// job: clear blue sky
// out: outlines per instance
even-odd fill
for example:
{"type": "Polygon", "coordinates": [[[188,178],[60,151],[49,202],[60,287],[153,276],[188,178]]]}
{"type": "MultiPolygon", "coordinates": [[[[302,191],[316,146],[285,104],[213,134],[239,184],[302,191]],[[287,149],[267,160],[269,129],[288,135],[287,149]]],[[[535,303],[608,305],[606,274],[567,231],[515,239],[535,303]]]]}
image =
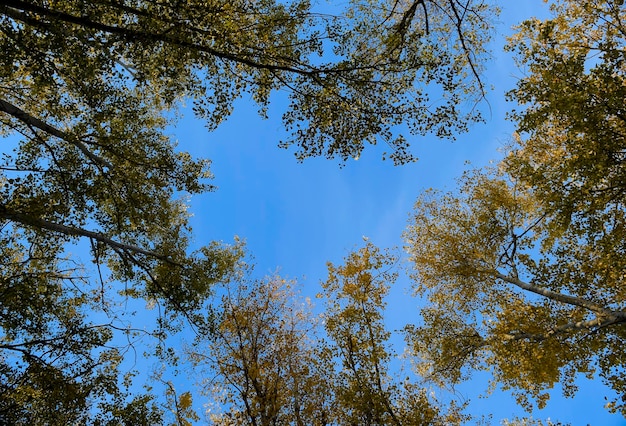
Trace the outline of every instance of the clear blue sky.
{"type": "MultiPolygon", "coordinates": [[[[420,159],[417,163],[399,167],[380,159],[384,147],[368,147],[358,161],[350,161],[342,168],[333,160],[313,159],[297,164],[292,151],[279,149],[276,144],[282,135],[279,108],[270,108],[270,120],[261,120],[250,99],[242,99],[230,120],[213,133],[208,133],[201,122],[188,115],[174,130],[182,149],[212,160],[217,192],[192,198],[193,225],[196,244],[201,245],[213,240],[231,241],[236,234],[245,239],[249,250],[255,257],[257,274],[262,275],[279,271],[281,275],[302,281],[306,294],[313,295],[319,291],[319,281],[325,278],[327,260],[338,264],[348,252],[362,243],[362,236],[368,236],[373,243],[381,247],[402,246],[401,236],[416,197],[423,189],[431,187],[453,189],[455,180],[467,167],[479,167],[499,158],[498,150],[509,138],[513,127],[504,120],[505,112],[512,106],[504,102],[504,92],[512,87],[520,71],[513,67],[510,56],[502,51],[505,35],[512,25],[524,18],[545,13],[547,6],[540,0],[524,0],[516,2],[503,1],[503,12],[493,48],[493,58],[485,75],[485,82],[496,87],[488,96],[491,112],[487,114],[487,123],[474,126],[469,133],[452,142],[429,137],[411,139],[413,151],[420,159]]],[[[626,423],[620,416],[611,416],[604,409],[604,396],[611,392],[598,381],[580,380],[580,393],[573,399],[564,399],[556,391],[546,409],[533,413],[534,418],[558,420],[576,425],[622,425],[626,423]]],[[[471,399],[470,412],[477,414],[493,414],[493,423],[498,425],[501,419],[526,415],[508,394],[497,392],[486,400],[476,397],[487,389],[484,380],[476,380],[459,388],[460,394],[471,399]]],[[[402,281],[389,300],[388,324],[401,326],[405,321],[417,321],[419,300],[406,297],[407,283],[402,281]]]]}

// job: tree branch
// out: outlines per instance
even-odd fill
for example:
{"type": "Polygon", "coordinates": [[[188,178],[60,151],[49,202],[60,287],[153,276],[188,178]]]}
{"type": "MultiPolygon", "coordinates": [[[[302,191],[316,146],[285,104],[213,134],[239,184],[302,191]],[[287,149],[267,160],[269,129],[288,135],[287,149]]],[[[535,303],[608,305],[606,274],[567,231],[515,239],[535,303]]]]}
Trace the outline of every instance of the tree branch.
{"type": "Polygon", "coordinates": [[[362,302],[359,304],[368,333],[371,357],[373,361],[376,379],[376,387],[378,388],[378,392],[381,399],[394,424],[400,426],[401,424],[395,413],[394,409],[389,399],[387,392],[384,390],[382,382],[382,375],[380,369],[380,360],[376,350],[377,346],[376,341],[372,327],[372,324],[365,308],[365,304],[362,302]]]}
{"type": "Polygon", "coordinates": [[[0,111],[11,115],[30,127],[34,127],[71,144],[78,148],[83,154],[96,164],[112,169],[114,168],[109,162],[93,153],[81,142],[74,137],[46,123],[38,118],[33,116],[16,106],[0,98],[0,111]]]}
{"type": "Polygon", "coordinates": [[[613,311],[610,315],[602,316],[598,316],[590,320],[584,321],[580,321],[573,323],[568,323],[552,329],[544,333],[523,333],[506,335],[508,340],[521,340],[525,339],[538,341],[547,339],[552,336],[564,333],[571,330],[585,330],[594,329],[596,330],[613,325],[626,323],[626,311],[613,311]]]}
{"type": "Polygon", "coordinates": [[[454,22],[462,49],[464,51],[468,61],[468,63],[475,78],[479,86],[481,92],[485,97],[485,89],[477,69],[471,56],[471,51],[468,47],[466,42],[466,38],[463,33],[462,27],[463,19],[460,15],[455,3],[456,0],[450,0],[449,3],[454,14],[456,21],[454,22]]]}
{"type": "Polygon", "coordinates": [[[525,282],[515,277],[505,275],[496,270],[493,272],[496,278],[514,285],[522,289],[548,298],[558,302],[585,308],[601,315],[611,315],[615,312],[611,310],[579,297],[563,294],[538,286],[534,284],[525,282]]]}
{"type": "MultiPolygon", "coordinates": [[[[175,38],[163,33],[143,32],[132,29],[95,22],[84,17],[75,16],[64,12],[56,11],[19,0],[5,0],[3,13],[14,19],[36,26],[42,26],[42,22],[24,15],[23,10],[57,21],[61,21],[112,34],[120,35],[130,40],[145,41],[157,41],[192,49],[212,55],[219,58],[243,64],[258,69],[292,72],[298,74],[308,76],[324,73],[325,70],[312,68],[308,70],[287,65],[269,64],[258,62],[233,53],[220,51],[200,44],[175,38]]],[[[301,66],[306,64],[297,63],[301,66]]]]}
{"type": "Polygon", "coordinates": [[[101,233],[56,223],[21,213],[9,211],[6,206],[0,205],[0,217],[8,220],[62,234],[69,236],[82,237],[86,237],[103,243],[117,250],[145,255],[178,266],[183,266],[166,256],[153,251],[144,249],[140,247],[116,241],[101,233]]]}

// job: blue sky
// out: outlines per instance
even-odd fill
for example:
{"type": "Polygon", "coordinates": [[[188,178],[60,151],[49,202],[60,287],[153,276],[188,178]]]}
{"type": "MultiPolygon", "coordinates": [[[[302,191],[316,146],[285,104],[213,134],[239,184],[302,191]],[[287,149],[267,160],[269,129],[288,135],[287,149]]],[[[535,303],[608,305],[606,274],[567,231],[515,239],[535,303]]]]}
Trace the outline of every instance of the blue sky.
{"type": "MultiPolygon", "coordinates": [[[[325,278],[327,260],[337,264],[354,248],[360,245],[364,235],[380,247],[403,246],[401,236],[417,195],[426,188],[454,189],[454,179],[469,167],[479,167],[499,158],[499,150],[511,135],[512,125],[504,120],[505,112],[513,106],[504,102],[504,92],[511,88],[521,72],[513,67],[511,57],[502,51],[504,35],[512,25],[524,18],[545,13],[547,6],[540,0],[524,0],[516,2],[502,2],[503,11],[493,47],[493,60],[488,63],[484,81],[495,88],[488,94],[489,110],[486,124],[475,125],[455,142],[428,137],[416,137],[411,140],[413,152],[421,159],[416,163],[395,168],[390,161],[381,161],[382,147],[368,147],[358,161],[351,160],[342,169],[336,160],[312,159],[297,164],[292,151],[277,148],[277,144],[284,132],[281,127],[279,107],[270,107],[270,120],[261,120],[249,98],[238,102],[234,115],[216,131],[210,133],[188,113],[174,131],[182,150],[213,160],[214,184],[218,186],[218,192],[194,197],[191,202],[195,242],[200,246],[212,240],[232,241],[235,234],[246,240],[248,248],[255,258],[257,275],[270,274],[278,270],[280,274],[301,281],[306,295],[313,295],[319,291],[319,281],[325,278]]],[[[612,393],[598,381],[580,380],[580,393],[573,399],[564,399],[555,391],[546,409],[533,413],[534,418],[551,419],[578,425],[622,425],[626,423],[620,416],[613,416],[604,410],[604,396],[612,393]]],[[[471,399],[470,412],[477,414],[492,414],[495,425],[502,419],[526,415],[508,394],[497,392],[489,398],[477,398],[486,388],[486,381],[478,379],[459,388],[460,395],[471,399]]],[[[393,290],[389,302],[388,321],[391,327],[417,320],[419,300],[407,297],[408,283],[405,279],[393,290]]]]}

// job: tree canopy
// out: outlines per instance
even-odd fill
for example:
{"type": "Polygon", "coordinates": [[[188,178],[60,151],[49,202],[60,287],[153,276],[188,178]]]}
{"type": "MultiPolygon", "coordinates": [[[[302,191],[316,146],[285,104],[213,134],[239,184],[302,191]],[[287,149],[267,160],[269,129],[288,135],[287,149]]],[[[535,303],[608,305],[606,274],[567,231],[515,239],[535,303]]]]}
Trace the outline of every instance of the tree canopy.
{"type": "Polygon", "coordinates": [[[321,358],[330,364],[336,363],[329,386],[335,400],[334,412],[337,418],[333,424],[346,425],[396,425],[460,424],[470,418],[461,414],[459,408],[454,403],[446,406],[438,402],[429,391],[416,377],[402,376],[403,371],[391,370],[391,362],[398,357],[390,342],[392,334],[387,328],[384,321],[387,294],[397,278],[398,256],[388,251],[382,251],[368,241],[363,247],[349,254],[339,266],[328,263],[328,279],[322,283],[323,292],[318,296],[325,301],[324,326],[327,337],[321,344],[321,358]]]}
{"type": "Polygon", "coordinates": [[[312,314],[311,307],[297,292],[297,283],[288,281],[276,275],[260,280],[254,280],[247,274],[227,284],[215,313],[217,320],[215,329],[208,335],[199,335],[185,351],[201,377],[200,384],[210,406],[209,422],[218,425],[324,425],[330,420],[329,403],[331,397],[326,387],[327,375],[319,361],[314,349],[316,322],[312,314]]]}
{"type": "Polygon", "coordinates": [[[300,299],[296,282],[274,276],[254,280],[247,265],[244,243],[205,242],[193,250],[188,198],[212,190],[210,162],[180,151],[170,133],[186,102],[211,131],[228,118],[239,98],[251,97],[263,117],[280,107],[286,136],[278,144],[293,151],[297,160],[320,156],[346,163],[372,144],[388,145],[386,156],[398,165],[416,161],[406,135],[453,137],[481,118],[474,105],[486,92],[481,75],[496,8],[480,0],[352,1],[322,9],[308,1],[136,0],[5,0],[0,6],[0,133],[5,144],[0,161],[0,424],[163,424],[168,408],[179,426],[198,420],[191,392],[179,392],[172,382],[155,375],[165,389],[163,397],[132,383],[137,372],[123,363],[144,337],[166,370],[183,362],[168,340],[186,326],[195,336],[184,350],[207,395],[218,409],[207,419],[215,424],[374,425],[460,424],[471,419],[459,405],[441,403],[421,378],[434,380],[436,389],[468,379],[475,369],[493,372],[493,385],[514,391],[523,407],[545,406],[550,387],[560,382],[567,397],[575,394],[577,375],[600,376],[619,396],[606,407],[626,416],[626,308],[625,261],[626,59],[626,11],[621,0],[554,0],[551,18],[524,20],[507,46],[525,73],[508,96],[519,105],[508,115],[517,128],[505,157],[496,167],[465,172],[455,192],[425,191],[417,200],[405,237],[412,267],[415,293],[428,298],[420,323],[406,325],[404,336],[418,376],[390,366],[397,356],[385,323],[386,296],[397,277],[399,256],[368,243],[348,255],[341,265],[328,264],[328,276],[321,284],[322,313],[317,317],[308,301],[300,299]],[[135,315],[142,308],[154,322],[139,325],[135,315]]]}
{"type": "Polygon", "coordinates": [[[494,10],[482,1],[349,2],[344,10],[314,11],[308,1],[278,2],[134,1],[84,1],[48,2],[15,0],[4,3],[2,11],[5,58],[2,107],[8,127],[29,128],[66,141],[86,161],[102,168],[111,162],[107,144],[95,142],[104,136],[121,137],[119,126],[108,126],[112,114],[125,113],[127,118],[136,116],[138,127],[159,128],[146,111],[157,115],[183,98],[193,99],[195,112],[206,119],[211,129],[229,116],[235,99],[249,92],[265,113],[273,90],[287,90],[290,102],[283,118],[292,135],[281,143],[285,146],[296,145],[298,158],[320,155],[345,159],[359,155],[365,143],[386,142],[390,147],[390,155],[398,164],[413,160],[403,136],[394,129],[399,124],[406,124],[416,134],[434,133],[449,137],[478,117],[459,108],[460,102],[485,93],[479,75],[489,35],[488,24],[494,10]]]}
{"type": "Polygon", "coordinates": [[[511,116],[519,130],[507,156],[496,169],[465,174],[458,193],[429,192],[419,197],[411,223],[405,235],[416,272],[416,292],[428,294],[431,304],[423,310],[423,325],[408,328],[408,336],[417,354],[427,358],[422,370],[443,382],[454,383],[467,378],[472,369],[488,369],[494,373],[494,383],[517,391],[521,402],[529,407],[529,395],[543,407],[548,396],[545,391],[560,381],[566,395],[574,394],[576,374],[599,375],[617,392],[618,398],[608,403],[608,409],[626,414],[624,359],[626,308],[624,274],[625,226],[623,157],[626,150],[624,104],[625,70],[625,10],[617,1],[558,1],[551,7],[555,17],[544,20],[533,19],[523,23],[509,45],[528,72],[509,95],[521,105],[511,116]]]}
{"type": "Polygon", "coordinates": [[[320,155],[343,160],[359,155],[366,143],[387,143],[390,159],[399,164],[414,160],[396,126],[403,122],[416,134],[434,133],[448,137],[478,117],[459,107],[460,100],[482,96],[479,76],[492,10],[482,1],[349,2],[344,10],[319,13],[306,1],[285,2],[132,0],[63,1],[9,0],[0,4],[0,130],[5,145],[0,162],[0,376],[0,419],[11,424],[101,422],[158,418],[158,409],[150,405],[151,396],[133,398],[126,393],[131,377],[124,381],[118,368],[129,343],[139,334],[149,334],[157,338],[162,357],[170,357],[163,343],[185,320],[199,329],[206,326],[200,313],[215,283],[228,279],[242,255],[242,244],[210,243],[192,253],[186,197],[211,190],[209,162],[178,151],[166,128],[174,123],[182,102],[192,102],[194,111],[212,129],[229,116],[237,99],[248,93],[258,103],[261,115],[267,112],[272,92],[287,91],[289,100],[283,118],[290,135],[281,146],[294,146],[297,159],[320,155]],[[135,298],[160,308],[154,328],[134,328],[131,315],[118,303],[135,298]]]}
{"type": "Polygon", "coordinates": [[[328,264],[328,276],[318,297],[324,303],[323,313],[315,317],[311,303],[297,292],[298,284],[275,275],[258,281],[244,275],[225,286],[220,307],[214,314],[219,319],[211,335],[199,335],[187,349],[188,355],[200,373],[201,384],[210,402],[210,423],[221,425],[396,425],[459,424],[468,419],[454,403],[446,406],[435,399],[426,387],[399,371],[392,371],[392,360],[397,357],[390,342],[391,333],[384,324],[385,301],[389,288],[395,282],[398,257],[369,243],[347,255],[342,265],[328,264]]]}

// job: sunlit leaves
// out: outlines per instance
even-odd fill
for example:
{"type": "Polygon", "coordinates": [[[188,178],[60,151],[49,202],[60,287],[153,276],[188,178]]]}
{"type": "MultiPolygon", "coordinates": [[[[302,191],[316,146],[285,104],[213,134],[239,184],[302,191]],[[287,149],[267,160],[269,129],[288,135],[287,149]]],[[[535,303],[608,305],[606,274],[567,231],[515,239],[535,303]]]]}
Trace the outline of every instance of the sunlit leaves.
{"type": "Polygon", "coordinates": [[[455,425],[461,421],[462,417],[455,406],[442,407],[428,396],[426,389],[408,379],[400,381],[391,372],[390,363],[396,356],[389,342],[391,335],[384,325],[385,297],[397,278],[397,256],[392,253],[383,251],[368,242],[360,249],[349,254],[341,266],[328,264],[328,279],[322,283],[323,291],[319,297],[324,299],[326,308],[323,318],[328,341],[320,343],[322,357],[329,363],[338,362],[331,386],[335,400],[338,424],[380,425],[386,424],[399,425],[432,424],[438,422],[455,425]]]}
{"type": "MultiPolygon", "coordinates": [[[[422,369],[439,381],[458,382],[474,369],[490,369],[496,384],[515,391],[521,404],[530,409],[532,396],[540,407],[546,405],[547,390],[558,382],[569,397],[577,390],[574,381],[577,374],[591,375],[596,371],[620,394],[624,393],[622,352],[625,317],[623,261],[625,248],[622,156],[624,149],[623,93],[624,89],[624,9],[609,1],[583,2],[556,1],[553,7],[554,18],[543,21],[535,19],[524,22],[509,46],[527,72],[510,95],[523,106],[511,116],[519,125],[513,149],[495,172],[467,173],[462,179],[459,193],[421,195],[416,204],[414,218],[406,233],[408,248],[415,266],[416,290],[427,295],[433,304],[423,310],[423,326],[408,328],[408,336],[417,354],[426,357],[422,369]]],[[[608,408],[623,411],[624,405],[619,401],[611,401],[608,408]]]]}
{"type": "Polygon", "coordinates": [[[315,325],[309,305],[299,299],[294,283],[275,276],[256,281],[242,275],[227,285],[216,313],[216,328],[211,332],[198,336],[193,347],[186,352],[198,371],[203,373],[204,380],[201,384],[205,392],[216,404],[209,417],[214,424],[248,424],[252,425],[291,424],[324,424],[324,418],[328,418],[327,402],[330,398],[324,381],[327,374],[316,358],[314,353],[315,325]]]}
{"type": "Polygon", "coordinates": [[[546,21],[529,21],[523,24],[511,44],[511,49],[517,52],[519,63],[531,72],[518,83],[518,88],[510,93],[525,109],[512,116],[518,123],[523,149],[514,152],[507,162],[510,171],[534,186],[535,190],[558,214],[559,219],[567,221],[580,210],[595,214],[622,200],[623,172],[623,153],[625,145],[624,107],[623,103],[625,70],[623,48],[626,41],[624,34],[624,9],[611,1],[591,2],[577,2],[561,1],[554,4],[554,18],[546,21]]]}
{"type": "Polygon", "coordinates": [[[504,176],[475,173],[463,177],[460,194],[425,194],[416,202],[414,218],[405,235],[415,268],[416,291],[429,297],[431,304],[422,310],[423,325],[407,327],[407,338],[414,350],[424,360],[419,371],[439,383],[457,383],[468,378],[473,369],[490,369],[494,376],[494,382],[506,389],[514,389],[525,407],[533,406],[526,397],[531,395],[541,407],[546,401],[545,389],[559,382],[568,396],[575,391],[574,378],[577,373],[587,374],[596,368],[598,359],[616,350],[614,338],[609,345],[605,339],[618,333],[623,316],[616,292],[605,286],[606,268],[596,268],[603,258],[612,258],[614,248],[608,247],[602,252],[595,250],[592,260],[582,256],[589,248],[581,236],[560,230],[554,233],[546,212],[525,186],[504,180],[504,176]]]}

